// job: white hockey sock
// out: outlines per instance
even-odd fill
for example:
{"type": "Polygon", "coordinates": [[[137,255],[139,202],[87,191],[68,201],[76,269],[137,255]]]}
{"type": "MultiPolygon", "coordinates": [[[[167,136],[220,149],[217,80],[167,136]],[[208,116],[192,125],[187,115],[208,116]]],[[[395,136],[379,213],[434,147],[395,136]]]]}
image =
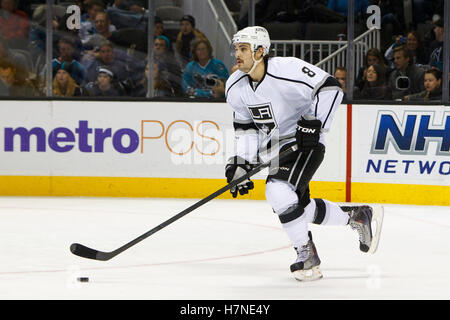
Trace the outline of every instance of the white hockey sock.
{"type": "Polygon", "coordinates": [[[315,214],[314,218],[312,222],[316,224],[325,225],[344,225],[348,224],[349,219],[349,215],[345,212],[336,204],[327,200],[323,199],[314,199],[310,202],[315,202],[316,207],[315,210],[315,214]]]}
{"type": "Polygon", "coordinates": [[[316,202],[312,201],[303,209],[297,206],[292,212],[288,211],[284,213],[279,215],[282,225],[284,229],[287,233],[294,247],[299,247],[303,245],[306,245],[309,240],[308,233],[308,223],[312,223],[314,218],[315,208],[315,203],[316,202]],[[291,221],[287,222],[283,222],[285,216],[292,215],[296,215],[295,210],[297,213],[297,215],[300,214],[300,216],[291,221]]]}
{"type": "Polygon", "coordinates": [[[266,185],[266,198],[271,205],[274,211],[279,217],[283,228],[286,232],[294,247],[298,247],[306,244],[309,240],[308,233],[308,223],[312,222],[314,215],[314,208],[309,210],[304,209],[298,206],[298,197],[293,186],[288,182],[280,180],[270,180],[266,185]]]}
{"type": "Polygon", "coordinates": [[[308,226],[304,214],[298,218],[292,221],[286,223],[282,223],[283,228],[286,232],[293,246],[297,248],[307,244],[309,240],[308,233],[308,226]]]}

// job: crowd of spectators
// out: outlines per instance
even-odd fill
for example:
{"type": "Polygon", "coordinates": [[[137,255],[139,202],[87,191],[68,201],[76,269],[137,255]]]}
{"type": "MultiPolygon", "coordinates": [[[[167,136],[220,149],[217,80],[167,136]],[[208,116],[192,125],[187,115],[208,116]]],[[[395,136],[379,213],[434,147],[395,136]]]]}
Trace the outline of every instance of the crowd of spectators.
{"type": "Polygon", "coordinates": [[[147,97],[151,77],[153,85],[152,96],[167,97],[191,97],[220,98],[224,97],[224,84],[229,74],[224,63],[212,56],[213,49],[207,36],[196,27],[195,16],[185,14],[179,21],[178,34],[166,35],[163,20],[155,16],[153,47],[150,54],[152,63],[148,61],[147,29],[148,13],[146,9],[147,2],[120,0],[87,0],[74,2],[81,10],[79,25],[75,28],[69,26],[70,13],[66,13],[66,7],[57,4],[53,7],[52,22],[53,35],[52,44],[51,75],[46,75],[49,69],[46,64],[46,4],[35,5],[33,10],[28,10],[28,14],[18,8],[18,0],[1,0],[0,19],[0,96],[27,97],[47,96],[49,90],[48,86],[51,82],[52,96],[69,97],[81,96],[92,97],[106,96],[119,97],[147,97]]]}
{"type": "Polygon", "coordinates": [[[442,55],[444,26],[442,17],[436,17],[432,29],[434,36],[425,47],[417,31],[411,30],[401,35],[395,36],[393,42],[384,53],[374,47],[367,52],[364,65],[359,72],[355,82],[353,94],[353,99],[375,100],[418,101],[438,101],[442,99],[442,84],[443,61],[442,55]]]}
{"type": "MultiPolygon", "coordinates": [[[[432,77],[436,73],[426,73],[431,69],[436,70],[442,74],[443,70],[444,12],[444,0],[413,0],[409,2],[412,17],[408,16],[408,8],[404,0],[355,0],[354,5],[355,28],[359,25],[365,28],[367,19],[371,13],[366,11],[370,5],[379,5],[381,15],[381,44],[379,48],[370,48],[366,53],[364,64],[355,74],[354,88],[347,88],[347,70],[345,65],[339,65],[334,71],[335,77],[340,81],[346,95],[350,89],[354,99],[375,100],[405,100],[409,97],[422,97],[426,100],[433,100],[437,97],[435,89],[434,94],[425,94],[425,77],[432,77]]],[[[255,24],[266,26],[270,29],[271,25],[299,23],[307,29],[309,25],[318,24],[332,24],[335,28],[330,30],[330,40],[339,40],[346,31],[335,27],[338,24],[347,22],[348,0],[258,0],[255,6],[255,24]]],[[[233,16],[239,28],[245,27],[248,22],[248,0],[224,0],[234,13],[233,16]]],[[[434,81],[442,87],[442,81],[434,81]]],[[[298,39],[303,39],[300,33],[298,39]]]]}
{"type": "MultiPolygon", "coordinates": [[[[363,66],[357,72],[352,90],[354,100],[437,101],[442,100],[442,92],[443,52],[444,30],[442,6],[440,8],[438,1],[432,2],[425,1],[413,1],[415,12],[418,6],[423,9],[420,21],[429,25],[429,32],[422,36],[416,29],[417,23],[411,24],[409,28],[405,27],[403,18],[399,18],[399,13],[397,9],[383,15],[382,21],[395,21],[395,30],[400,32],[392,32],[391,41],[385,49],[371,48],[366,53],[363,66]],[[436,6],[434,11],[429,9],[433,2],[436,6]]],[[[347,96],[348,90],[343,80],[346,76],[346,66],[338,66],[333,75],[340,81],[347,96]]],[[[390,1],[375,1],[385,9],[389,6],[393,9],[400,2],[390,1]]]]}
{"type": "MultiPolygon", "coordinates": [[[[152,62],[147,61],[147,1],[131,0],[79,0],[75,2],[81,9],[80,26],[72,29],[67,22],[70,16],[65,7],[54,6],[51,25],[53,29],[51,69],[53,78],[48,80],[46,60],[46,4],[28,7],[30,3],[19,0],[1,0],[0,13],[0,96],[44,96],[48,94],[47,84],[51,83],[53,96],[116,96],[147,97],[150,79],[153,84],[153,96],[203,98],[223,98],[225,82],[234,69],[228,70],[224,63],[213,56],[213,47],[204,33],[196,27],[195,16],[185,14],[179,21],[179,31],[175,34],[166,33],[163,19],[155,17],[153,47],[150,54],[152,62]]],[[[342,86],[346,95],[351,89],[354,99],[377,100],[434,100],[442,90],[443,52],[444,31],[443,24],[443,0],[412,0],[414,19],[406,26],[402,0],[355,0],[355,16],[357,22],[365,21],[368,6],[375,3],[381,7],[381,21],[383,38],[381,47],[368,49],[363,65],[357,72],[353,88],[347,88],[347,69],[339,65],[334,74],[342,86]],[[434,25],[426,34],[417,31],[419,23],[434,25]]],[[[260,0],[255,2],[256,23],[263,25],[268,22],[287,22],[294,21],[328,23],[345,23],[347,19],[348,2],[341,0],[260,0]]],[[[248,19],[243,10],[236,20],[239,28],[245,27],[248,19]]],[[[247,0],[227,0],[229,7],[234,2],[245,8],[247,0]]]]}

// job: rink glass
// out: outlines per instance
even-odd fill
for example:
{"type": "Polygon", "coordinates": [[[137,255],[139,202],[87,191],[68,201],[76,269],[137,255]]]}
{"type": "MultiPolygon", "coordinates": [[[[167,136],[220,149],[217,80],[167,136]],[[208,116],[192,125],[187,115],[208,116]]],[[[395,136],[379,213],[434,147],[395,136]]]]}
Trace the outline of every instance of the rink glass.
{"type": "MultiPolygon", "coordinates": [[[[444,1],[418,2],[407,8],[386,8],[383,1],[367,1],[368,5],[381,4],[379,12],[375,7],[361,8],[356,0],[349,1],[349,6],[355,9],[352,19],[347,19],[349,12],[340,12],[327,8],[326,1],[316,1],[314,6],[284,8],[282,4],[263,7],[264,1],[223,1],[227,5],[228,13],[224,8],[221,1],[174,0],[167,3],[149,0],[127,7],[123,1],[104,1],[103,6],[95,6],[95,0],[76,1],[38,0],[27,2],[18,1],[18,11],[11,11],[17,1],[5,0],[2,10],[8,10],[20,18],[16,27],[2,26],[0,58],[7,56],[17,62],[18,66],[12,72],[17,82],[26,82],[24,90],[7,90],[0,84],[1,99],[35,98],[74,99],[91,100],[95,99],[136,100],[153,98],[186,101],[195,101],[202,98],[192,98],[185,92],[164,94],[158,81],[162,79],[173,79],[172,75],[164,71],[157,72],[162,67],[145,61],[153,61],[153,47],[154,37],[148,34],[165,35],[170,42],[171,49],[176,53],[176,41],[180,26],[180,15],[191,14],[195,19],[195,27],[206,35],[212,44],[214,57],[224,62],[230,74],[235,61],[229,54],[230,40],[234,32],[249,25],[262,25],[269,31],[272,42],[271,56],[294,56],[315,64],[332,74],[337,67],[347,67],[346,87],[351,88],[355,86],[366,61],[365,55],[374,43],[383,53],[395,42],[400,45],[408,41],[407,30],[416,29],[427,55],[430,55],[440,28],[443,35],[443,48],[441,53],[443,61],[449,61],[449,38],[448,25],[450,5],[444,1]],[[61,56],[59,38],[70,38],[74,41],[73,56],[81,67],[71,66],[76,79],[76,69],[83,69],[87,73],[92,59],[99,59],[99,39],[87,44],[86,35],[97,27],[104,30],[105,22],[93,22],[93,28],[86,28],[86,22],[97,11],[107,11],[113,37],[108,39],[113,43],[115,59],[119,60],[114,83],[121,88],[115,96],[90,96],[56,95],[53,86],[53,76],[56,72],[52,60],[61,56]],[[326,65],[323,61],[340,50],[340,58],[331,58],[332,62],[326,65]],[[171,2],[175,8],[171,11],[161,9],[162,4],[168,6],[171,2]],[[219,16],[218,20],[205,18],[215,11],[219,16]],[[362,37],[371,27],[376,27],[374,31],[362,37]],[[444,23],[439,27],[437,22],[439,15],[444,23]],[[158,23],[157,15],[161,16],[163,23],[158,23]],[[351,43],[353,50],[346,49],[351,43]],[[241,8],[240,3],[249,4],[241,8]],[[51,12],[46,11],[51,6],[51,12]],[[51,38],[51,43],[45,40],[51,38]]],[[[433,103],[449,103],[449,65],[440,63],[443,74],[442,99],[433,103]]],[[[81,88],[97,80],[92,74],[75,80],[81,88]]],[[[425,63],[417,64],[425,70],[431,67],[425,63]]],[[[348,92],[346,99],[352,102],[353,92],[348,92]]],[[[5,74],[7,69],[4,65],[0,67],[0,74],[5,74]]],[[[224,98],[210,98],[214,101],[224,101],[224,98]]],[[[380,101],[379,103],[392,103],[392,101],[380,101]]],[[[182,73],[176,81],[181,82],[182,73]]]]}

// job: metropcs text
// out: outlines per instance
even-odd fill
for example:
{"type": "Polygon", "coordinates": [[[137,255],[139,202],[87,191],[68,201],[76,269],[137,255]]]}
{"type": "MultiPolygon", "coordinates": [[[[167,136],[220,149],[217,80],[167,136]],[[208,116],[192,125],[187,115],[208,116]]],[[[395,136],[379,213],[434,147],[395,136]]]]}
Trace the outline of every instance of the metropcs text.
{"type": "Polygon", "coordinates": [[[268,315],[270,307],[270,305],[244,304],[226,304],[221,307],[215,307],[209,306],[207,307],[188,304],[180,308],[180,315],[198,315],[205,316],[209,318],[215,313],[227,315],[268,315]]]}

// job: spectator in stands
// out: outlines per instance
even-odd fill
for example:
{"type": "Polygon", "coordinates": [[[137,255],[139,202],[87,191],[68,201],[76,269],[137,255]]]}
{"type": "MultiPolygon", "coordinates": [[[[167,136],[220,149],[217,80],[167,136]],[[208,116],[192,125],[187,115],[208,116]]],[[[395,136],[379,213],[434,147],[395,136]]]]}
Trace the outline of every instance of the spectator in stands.
{"type": "Polygon", "coordinates": [[[195,28],[195,18],[190,15],[186,15],[181,18],[180,23],[180,31],[177,36],[176,43],[176,49],[177,57],[183,70],[187,63],[192,60],[192,45],[194,41],[198,39],[202,39],[207,40],[207,38],[202,32],[195,28]]]}
{"type": "Polygon", "coordinates": [[[123,96],[125,93],[124,89],[121,84],[114,79],[114,75],[112,71],[104,67],[100,67],[98,70],[96,80],[95,82],[90,82],[85,86],[86,94],[91,97],[106,96],[123,96]]]}
{"type": "Polygon", "coordinates": [[[7,58],[0,58],[0,95],[14,97],[34,97],[39,95],[36,85],[28,78],[29,74],[22,66],[15,63],[11,59],[7,58]]]}
{"type": "Polygon", "coordinates": [[[163,35],[164,35],[164,26],[163,21],[160,17],[156,16],[155,15],[154,22],[154,36],[157,37],[163,35]]]}
{"type": "Polygon", "coordinates": [[[193,59],[194,60],[188,63],[183,74],[183,90],[189,97],[198,97],[217,98],[224,97],[225,90],[224,85],[229,75],[226,67],[223,62],[212,57],[212,47],[208,40],[202,39],[198,39],[194,42],[192,50],[193,59]]]}
{"type": "MultiPolygon", "coordinates": [[[[161,76],[161,73],[160,68],[158,63],[154,63],[153,68],[154,97],[174,97],[176,94],[175,90],[173,86],[170,81],[161,76]]],[[[147,66],[146,71],[148,68],[147,66]]]]}
{"type": "Polygon", "coordinates": [[[397,36],[395,41],[386,51],[384,55],[387,61],[389,61],[391,68],[395,68],[394,61],[393,53],[395,48],[404,45],[411,51],[412,57],[412,63],[422,65],[428,64],[428,59],[421,41],[420,36],[416,31],[409,31],[406,37],[401,36],[397,36]]]}
{"type": "MultiPolygon", "coordinates": [[[[45,63],[46,41],[46,5],[44,4],[36,7],[33,12],[32,19],[28,49],[32,57],[37,73],[40,73],[45,63]]],[[[53,50],[52,57],[56,57],[58,55],[57,48],[57,40],[55,36],[53,39],[53,50]]],[[[53,28],[53,32],[56,32],[58,25],[58,18],[55,16],[53,16],[52,24],[53,28]]]]}
{"type": "MultiPolygon", "coordinates": [[[[83,85],[86,78],[86,72],[84,67],[81,63],[74,59],[74,52],[75,50],[73,42],[70,38],[61,38],[58,43],[59,52],[59,56],[52,60],[53,79],[55,77],[57,70],[61,68],[62,63],[69,63],[71,67],[70,68],[70,75],[75,81],[78,85],[83,85]]],[[[44,67],[44,72],[46,71],[44,67]]]]}
{"type": "Polygon", "coordinates": [[[110,70],[116,77],[118,81],[126,81],[129,75],[126,65],[127,65],[127,58],[126,54],[119,50],[115,49],[110,41],[106,41],[99,45],[99,50],[92,55],[84,57],[82,62],[85,67],[87,75],[87,82],[92,82],[97,79],[98,71],[99,67],[103,66],[110,70]]]}
{"type": "Polygon", "coordinates": [[[183,96],[182,87],[182,74],[180,66],[174,55],[170,49],[171,45],[170,40],[165,36],[162,35],[155,38],[154,43],[154,61],[158,63],[159,73],[160,78],[167,81],[171,82],[171,87],[174,88],[175,94],[177,96],[183,96]]]}
{"type": "Polygon", "coordinates": [[[56,96],[67,97],[78,96],[82,96],[82,89],[71,76],[72,70],[72,64],[68,62],[63,62],[59,67],[53,80],[53,95],[56,96]]]}
{"type": "Polygon", "coordinates": [[[340,84],[342,88],[344,95],[344,100],[346,97],[346,88],[347,72],[346,68],[342,67],[337,67],[334,73],[334,77],[337,79],[340,84]]]}
{"type": "MultiPolygon", "coordinates": [[[[30,52],[34,65],[34,69],[37,74],[41,73],[44,67],[46,58],[45,56],[46,52],[46,5],[39,5],[33,12],[30,33],[30,40],[28,46],[28,51],[30,52]]],[[[59,56],[59,50],[58,43],[61,38],[69,38],[72,40],[74,48],[74,59],[80,61],[83,53],[83,46],[78,34],[78,29],[69,30],[67,26],[67,19],[72,14],[65,14],[61,15],[61,11],[65,12],[65,7],[59,6],[54,6],[53,9],[58,8],[57,12],[53,17],[52,25],[53,27],[53,35],[52,58],[55,58],[59,56]]]]}
{"type": "Polygon", "coordinates": [[[27,59],[26,58],[18,53],[16,53],[12,50],[10,49],[6,40],[0,36],[0,59],[5,58],[7,58],[11,60],[16,64],[18,64],[22,66],[26,66],[31,63],[30,62],[25,60],[27,59]]]}
{"type": "Polygon", "coordinates": [[[60,39],[63,38],[70,39],[73,44],[74,51],[73,55],[76,60],[80,61],[84,50],[83,44],[79,36],[79,32],[76,28],[70,29],[67,26],[67,21],[72,14],[65,14],[57,20],[57,25],[56,29],[53,34],[53,43],[57,45],[60,39]]]}
{"type": "Polygon", "coordinates": [[[355,81],[355,86],[362,90],[364,83],[366,79],[366,72],[368,67],[372,65],[377,64],[384,65],[382,66],[386,68],[387,71],[387,66],[385,65],[383,56],[379,49],[375,48],[370,48],[372,49],[369,49],[365,56],[364,60],[364,64],[360,69],[358,73],[357,77],[355,81]]]}
{"type": "Polygon", "coordinates": [[[412,63],[412,56],[410,51],[405,46],[401,46],[394,49],[394,62],[396,69],[391,72],[389,80],[389,87],[391,87],[393,99],[402,99],[406,95],[418,93],[424,90],[424,86],[423,82],[424,76],[424,70],[418,67],[412,63]]]}
{"type": "Polygon", "coordinates": [[[426,71],[424,77],[424,86],[425,90],[417,94],[409,95],[404,97],[404,100],[413,101],[423,101],[442,100],[442,72],[435,68],[433,68],[426,71]]]}
{"type": "Polygon", "coordinates": [[[435,25],[433,30],[435,35],[435,41],[432,45],[432,47],[436,47],[435,48],[431,53],[429,61],[429,66],[432,67],[438,68],[442,73],[443,69],[443,52],[444,30],[444,26],[443,21],[441,18],[435,22],[435,25]]]}
{"type": "Polygon", "coordinates": [[[411,31],[407,33],[407,40],[406,44],[408,49],[412,52],[413,56],[413,63],[423,65],[428,63],[426,54],[419,33],[416,31],[411,31]]]}
{"type": "Polygon", "coordinates": [[[112,35],[116,30],[115,26],[111,25],[109,17],[106,12],[97,12],[94,19],[94,33],[85,43],[84,41],[84,46],[86,49],[90,49],[98,47],[101,43],[105,41],[110,39],[112,35]]]}
{"type": "Polygon", "coordinates": [[[386,76],[386,68],[383,66],[378,64],[374,64],[369,66],[367,70],[366,77],[362,90],[356,88],[354,92],[354,100],[388,100],[392,99],[391,91],[387,83],[386,76]]]}
{"type": "Polygon", "coordinates": [[[99,0],[91,0],[87,8],[88,12],[81,17],[81,27],[79,31],[79,35],[82,42],[84,45],[96,32],[94,23],[95,17],[98,12],[104,12],[105,8],[103,1],[99,0]]]}
{"type": "MultiPolygon", "coordinates": [[[[173,97],[176,95],[174,89],[172,85],[167,79],[161,78],[160,73],[160,64],[156,62],[153,65],[153,85],[154,89],[153,93],[153,97],[173,97]]],[[[145,68],[145,75],[143,79],[138,84],[134,89],[133,96],[138,97],[146,97],[148,88],[148,80],[150,76],[150,72],[148,62],[145,68]]]]}
{"type": "Polygon", "coordinates": [[[17,0],[1,0],[0,15],[0,34],[8,43],[11,48],[17,48],[24,49],[28,46],[29,33],[30,29],[29,18],[26,13],[21,10],[17,9],[17,0]]]}

